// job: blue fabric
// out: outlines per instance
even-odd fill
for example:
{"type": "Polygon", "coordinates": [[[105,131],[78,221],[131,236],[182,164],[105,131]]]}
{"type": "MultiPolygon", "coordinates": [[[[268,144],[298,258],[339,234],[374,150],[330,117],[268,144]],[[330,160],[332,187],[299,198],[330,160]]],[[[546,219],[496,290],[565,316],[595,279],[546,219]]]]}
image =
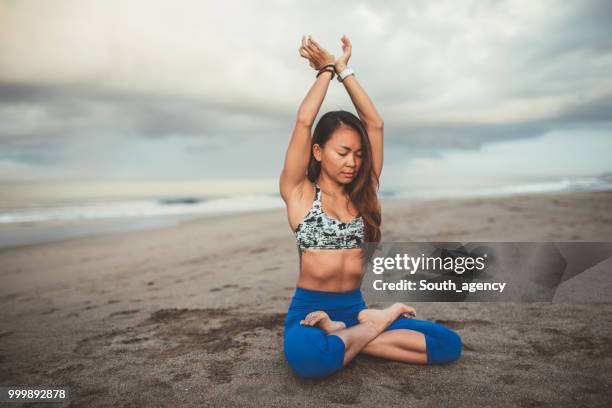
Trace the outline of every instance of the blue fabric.
{"type": "MultiPolygon", "coordinates": [[[[330,292],[305,289],[297,287],[289,307],[284,324],[284,350],[285,356],[291,368],[300,376],[304,378],[321,378],[332,374],[343,367],[345,347],[344,342],[337,336],[333,334],[328,334],[316,327],[300,325],[300,320],[304,319],[306,315],[313,311],[322,310],[328,314],[332,320],[345,322],[347,328],[359,324],[357,316],[360,311],[367,308],[360,288],[347,292],[330,292]]],[[[425,335],[428,364],[444,364],[457,360],[461,353],[461,338],[457,333],[441,324],[418,319],[399,317],[386,330],[405,329],[419,331],[425,335]]]]}

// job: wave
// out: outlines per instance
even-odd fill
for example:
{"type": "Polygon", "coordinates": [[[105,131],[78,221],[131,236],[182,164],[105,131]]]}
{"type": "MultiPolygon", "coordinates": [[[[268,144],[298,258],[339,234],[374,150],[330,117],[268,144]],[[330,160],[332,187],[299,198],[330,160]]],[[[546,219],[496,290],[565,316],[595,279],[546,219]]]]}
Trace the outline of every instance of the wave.
{"type": "Polygon", "coordinates": [[[504,185],[475,187],[471,186],[451,188],[445,187],[420,188],[411,190],[393,190],[381,191],[381,198],[390,200],[401,199],[410,199],[419,200],[452,198],[499,197],[526,194],[551,193],[558,192],[589,192],[608,191],[612,190],[612,174],[607,173],[601,176],[595,177],[565,178],[558,180],[506,184],[504,185]]]}
{"type": "Polygon", "coordinates": [[[193,215],[235,213],[263,209],[280,208],[284,206],[281,199],[265,194],[259,195],[239,195],[210,199],[199,197],[173,198],[158,198],[141,200],[91,201],[86,201],[66,203],[59,203],[52,205],[30,205],[20,208],[3,210],[0,214],[0,224],[28,222],[62,221],[75,220],[87,220],[111,218],[193,215]]]}
{"type": "MultiPolygon", "coordinates": [[[[156,217],[163,216],[194,216],[238,213],[248,211],[281,208],[286,207],[278,193],[266,193],[264,194],[239,194],[222,197],[187,196],[179,197],[159,197],[148,199],[104,200],[94,199],[54,203],[26,203],[16,207],[0,209],[0,224],[57,221],[88,220],[118,218],[156,217]]],[[[540,193],[572,191],[579,192],[612,191],[612,173],[606,173],[598,177],[565,178],[556,180],[509,184],[496,186],[471,187],[423,187],[408,189],[381,190],[380,198],[384,200],[394,200],[405,199],[418,200],[473,197],[493,197],[540,193]]]]}

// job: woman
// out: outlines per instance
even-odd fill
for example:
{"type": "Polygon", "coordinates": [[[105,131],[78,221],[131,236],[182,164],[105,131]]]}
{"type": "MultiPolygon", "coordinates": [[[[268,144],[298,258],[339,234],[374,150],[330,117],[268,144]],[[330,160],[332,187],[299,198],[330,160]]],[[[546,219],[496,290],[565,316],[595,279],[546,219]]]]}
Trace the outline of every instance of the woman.
{"type": "Polygon", "coordinates": [[[408,363],[425,364],[442,364],[456,360],[461,352],[461,339],[455,332],[440,324],[416,319],[416,309],[398,302],[383,310],[367,309],[360,290],[363,273],[364,251],[361,244],[365,242],[379,242],[381,217],[377,193],[383,162],[383,120],[347,65],[353,48],[346,35],[341,38],[343,53],[338,60],[310,37],[303,37],[299,52],[318,73],[314,84],[300,106],[279,183],[281,196],[286,204],[289,224],[296,236],[300,258],[300,275],[285,321],[284,350],[288,363],[297,374],[304,378],[316,378],[328,376],[344,366],[360,353],[408,363]],[[330,83],[336,73],[352,99],[359,118],[346,111],[335,111],[324,114],[316,125],[311,140],[311,130],[330,83]]]}

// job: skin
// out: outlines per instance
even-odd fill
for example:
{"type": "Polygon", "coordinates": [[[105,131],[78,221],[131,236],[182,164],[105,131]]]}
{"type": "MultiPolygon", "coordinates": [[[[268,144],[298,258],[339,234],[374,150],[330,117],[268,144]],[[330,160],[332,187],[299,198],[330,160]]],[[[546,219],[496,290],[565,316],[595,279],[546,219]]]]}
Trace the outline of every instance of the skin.
{"type": "MultiPolygon", "coordinates": [[[[281,196],[286,203],[289,224],[293,232],[311,207],[315,194],[314,187],[305,175],[310,155],[321,163],[321,173],[317,182],[321,189],[321,201],[324,212],[339,221],[346,222],[358,216],[356,208],[350,201],[344,186],[352,181],[362,164],[364,152],[359,134],[347,125],[338,127],[324,146],[314,145],[310,152],[311,133],[314,122],[324,99],[332,77],[331,72],[323,72],[315,81],[299,108],[293,133],[286,154],[284,167],[279,182],[281,196]]],[[[405,329],[385,331],[388,326],[399,317],[416,317],[415,309],[402,303],[396,303],[383,310],[369,309],[361,311],[358,316],[359,324],[347,329],[343,322],[332,321],[324,311],[315,311],[306,316],[301,324],[319,327],[326,332],[338,336],[345,344],[344,365],[360,353],[408,363],[426,364],[427,360],[425,337],[422,333],[405,329]]],[[[343,292],[353,290],[361,286],[363,275],[363,249],[357,248],[337,250],[312,250],[300,251],[300,271],[297,286],[306,289],[343,292]]],[[[383,166],[383,121],[372,102],[355,77],[351,75],[342,82],[352,101],[359,117],[366,129],[372,150],[373,170],[379,177],[383,166]]],[[[326,65],[333,64],[336,72],[344,71],[352,52],[352,45],[346,36],[341,37],[342,55],[337,58],[308,36],[303,38],[298,52],[317,71],[326,65]]]]}

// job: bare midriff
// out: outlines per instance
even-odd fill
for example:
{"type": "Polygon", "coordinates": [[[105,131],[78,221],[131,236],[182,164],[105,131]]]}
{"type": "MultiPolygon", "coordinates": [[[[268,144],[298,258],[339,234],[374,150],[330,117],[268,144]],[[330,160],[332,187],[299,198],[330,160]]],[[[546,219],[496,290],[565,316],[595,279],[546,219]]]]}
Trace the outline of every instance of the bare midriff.
{"type": "Polygon", "coordinates": [[[297,286],[304,289],[335,292],[346,292],[351,291],[360,287],[364,272],[363,265],[363,254],[364,252],[362,248],[353,248],[349,249],[314,249],[298,250],[300,254],[300,271],[297,286]]]}

